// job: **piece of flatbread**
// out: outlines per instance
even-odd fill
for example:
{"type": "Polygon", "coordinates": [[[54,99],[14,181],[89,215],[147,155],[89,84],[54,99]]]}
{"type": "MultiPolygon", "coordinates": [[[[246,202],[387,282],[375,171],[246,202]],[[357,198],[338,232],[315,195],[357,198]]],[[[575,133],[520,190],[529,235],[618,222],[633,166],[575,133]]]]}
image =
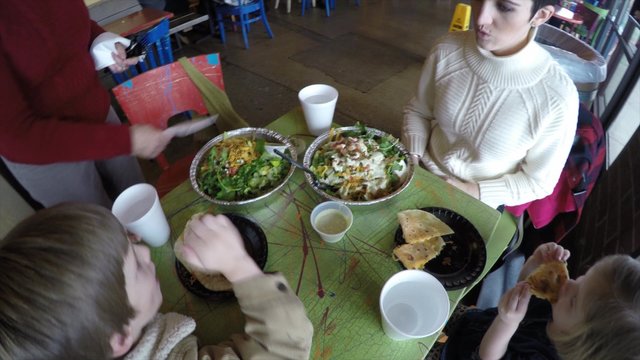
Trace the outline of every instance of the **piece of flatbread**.
{"type": "Polygon", "coordinates": [[[567,263],[557,260],[542,264],[526,277],[526,281],[530,286],[531,292],[533,295],[539,298],[548,300],[552,304],[557,302],[560,289],[569,278],[567,263]]]}
{"type": "Polygon", "coordinates": [[[450,227],[439,219],[434,215],[428,212],[421,210],[406,210],[398,213],[397,217],[402,229],[404,239],[409,244],[420,243],[432,238],[447,235],[455,233],[450,227]]]}
{"type": "Polygon", "coordinates": [[[445,245],[444,240],[439,236],[427,240],[426,242],[404,244],[396,247],[393,251],[393,256],[394,260],[400,260],[406,269],[423,269],[426,263],[439,255],[445,245]]]}
{"type": "Polygon", "coordinates": [[[181,234],[174,244],[174,252],[177,258],[181,263],[194,277],[199,282],[206,288],[213,291],[229,291],[232,289],[232,285],[226,277],[219,273],[208,273],[199,269],[194,269],[190,267],[184,259],[183,254],[183,247],[184,245],[183,234],[181,234]]]}
{"type": "Polygon", "coordinates": [[[196,271],[192,273],[195,278],[205,287],[210,290],[215,291],[232,291],[232,285],[228,279],[221,274],[208,274],[196,271]]]}

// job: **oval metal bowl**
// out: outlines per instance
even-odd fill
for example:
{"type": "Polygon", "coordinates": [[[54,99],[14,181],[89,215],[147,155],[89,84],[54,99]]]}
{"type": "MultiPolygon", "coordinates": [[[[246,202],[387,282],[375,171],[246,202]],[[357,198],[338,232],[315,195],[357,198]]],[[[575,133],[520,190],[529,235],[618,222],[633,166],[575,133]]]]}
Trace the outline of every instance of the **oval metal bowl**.
{"type": "MultiPolygon", "coordinates": [[[[410,160],[409,153],[401,142],[398,141],[395,146],[399,150],[405,155],[408,168],[408,173],[404,181],[396,188],[394,192],[379,198],[371,200],[356,201],[343,199],[329,194],[315,185],[311,176],[306,173],[304,175],[307,182],[318,194],[327,199],[341,202],[347,205],[371,205],[381,203],[394,197],[406,189],[412,180],[414,175],[414,165],[410,160]]],[[[303,163],[308,169],[311,165],[311,161],[316,151],[324,144],[328,141],[330,132],[325,132],[316,138],[310,145],[306,151],[304,156],[303,163]]],[[[384,137],[390,134],[377,129],[366,127],[368,133],[372,133],[375,137],[384,137]]],[[[334,132],[356,131],[361,128],[352,126],[350,127],[342,127],[333,129],[334,132]]]]}
{"type": "Polygon", "coordinates": [[[268,142],[280,143],[285,144],[290,153],[294,159],[297,155],[296,148],[288,138],[277,132],[268,129],[260,128],[243,128],[227,132],[217,136],[205,144],[197,153],[192,162],[190,169],[190,181],[193,188],[199,195],[213,203],[226,206],[250,204],[265,198],[279,190],[288,180],[294,172],[295,168],[290,165],[289,171],[279,184],[268,191],[254,198],[231,201],[217,199],[205,193],[198,184],[197,177],[201,162],[206,158],[214,144],[221,142],[222,140],[237,137],[245,137],[257,139],[264,139],[268,142]]]}

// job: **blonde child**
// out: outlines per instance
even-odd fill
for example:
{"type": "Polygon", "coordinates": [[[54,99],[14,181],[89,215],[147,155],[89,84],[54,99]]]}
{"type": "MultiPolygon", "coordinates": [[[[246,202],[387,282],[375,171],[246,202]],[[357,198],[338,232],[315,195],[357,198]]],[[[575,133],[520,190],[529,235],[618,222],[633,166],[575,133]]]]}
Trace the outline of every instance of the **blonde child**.
{"type": "Polygon", "coordinates": [[[640,359],[640,262],[626,255],[610,255],[600,260],[584,275],[574,280],[569,279],[560,291],[558,301],[553,304],[531,297],[528,284],[523,280],[542,263],[556,259],[566,261],[570,256],[569,251],[554,243],[547,243],[538,247],[524,265],[520,275],[520,283],[503,295],[497,309],[467,312],[456,323],[440,359],[514,359],[615,360],[640,359]]]}

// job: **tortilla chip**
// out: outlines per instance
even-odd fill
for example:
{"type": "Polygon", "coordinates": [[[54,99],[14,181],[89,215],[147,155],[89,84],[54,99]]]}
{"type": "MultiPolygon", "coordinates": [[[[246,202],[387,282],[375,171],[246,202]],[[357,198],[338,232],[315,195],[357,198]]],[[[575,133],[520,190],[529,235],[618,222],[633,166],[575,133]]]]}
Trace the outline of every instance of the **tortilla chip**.
{"type": "Polygon", "coordinates": [[[434,215],[428,212],[421,210],[405,210],[397,214],[398,221],[400,223],[405,241],[410,244],[420,243],[432,238],[447,235],[455,233],[450,227],[439,219],[434,215]]]}
{"type": "Polygon", "coordinates": [[[443,238],[438,236],[421,243],[404,244],[396,247],[393,251],[393,256],[395,260],[400,260],[406,269],[423,269],[427,262],[438,256],[445,244],[443,238]]]}
{"type": "Polygon", "coordinates": [[[556,260],[542,264],[526,277],[526,282],[530,285],[531,293],[536,297],[547,300],[553,304],[553,303],[557,302],[560,289],[569,278],[567,264],[564,262],[556,260]]]}

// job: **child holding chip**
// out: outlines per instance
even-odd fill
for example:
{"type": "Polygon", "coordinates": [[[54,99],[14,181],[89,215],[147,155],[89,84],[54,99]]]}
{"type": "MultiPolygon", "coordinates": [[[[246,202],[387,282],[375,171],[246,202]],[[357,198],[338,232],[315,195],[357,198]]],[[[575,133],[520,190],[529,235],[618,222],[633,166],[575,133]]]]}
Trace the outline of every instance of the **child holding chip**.
{"type": "Polygon", "coordinates": [[[570,359],[609,360],[639,359],[640,350],[640,262],[626,255],[610,255],[597,262],[586,274],[575,279],[560,280],[560,286],[555,288],[554,282],[563,278],[561,267],[553,270],[545,276],[552,275],[550,282],[541,287],[539,275],[545,273],[549,265],[569,259],[569,251],[554,242],[539,246],[525,264],[520,274],[521,282],[502,296],[498,307],[482,311],[472,310],[465,312],[451,327],[450,336],[439,359],[570,359]],[[553,304],[535,298],[531,299],[531,293],[556,300],[553,304]]]}
{"type": "Polygon", "coordinates": [[[17,225],[0,243],[0,358],[5,359],[102,359],[123,357],[127,359],[221,359],[259,358],[270,359],[303,359],[309,356],[313,328],[305,313],[303,306],[282,275],[264,274],[245,251],[241,237],[229,219],[224,216],[205,215],[191,220],[185,232],[183,259],[193,267],[221,273],[231,282],[242,311],[246,316],[246,334],[235,335],[222,345],[200,347],[192,333],[195,328],[194,319],[176,313],[158,314],[162,296],[148,247],[131,243],[124,228],[109,211],[99,206],[86,204],[65,204],[41,211],[17,225]]]}

